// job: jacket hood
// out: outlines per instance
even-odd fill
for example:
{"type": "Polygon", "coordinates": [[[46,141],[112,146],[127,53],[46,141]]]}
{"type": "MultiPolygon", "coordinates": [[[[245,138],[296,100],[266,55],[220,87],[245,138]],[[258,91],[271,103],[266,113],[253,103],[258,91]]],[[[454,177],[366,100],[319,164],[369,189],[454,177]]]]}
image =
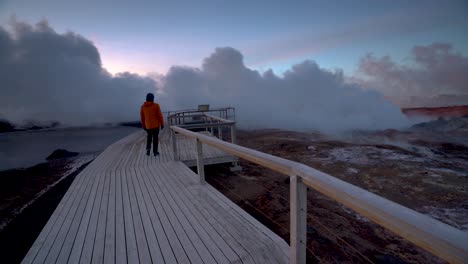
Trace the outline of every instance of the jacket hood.
{"type": "Polygon", "coordinates": [[[147,101],[143,103],[143,106],[148,107],[154,104],[154,102],[149,102],[147,101]]]}

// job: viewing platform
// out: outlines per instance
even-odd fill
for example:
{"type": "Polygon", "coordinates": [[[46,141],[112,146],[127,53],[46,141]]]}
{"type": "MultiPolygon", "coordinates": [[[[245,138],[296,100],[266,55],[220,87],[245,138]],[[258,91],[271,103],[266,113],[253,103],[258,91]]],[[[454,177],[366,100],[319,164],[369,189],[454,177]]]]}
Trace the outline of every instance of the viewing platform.
{"type": "Polygon", "coordinates": [[[75,179],[25,257],[22,263],[306,263],[307,223],[307,187],[316,190],[435,255],[451,263],[464,263],[468,258],[468,234],[443,223],[305,165],[236,145],[236,128],[232,108],[223,108],[212,113],[207,109],[168,113],[166,128],[160,134],[160,157],[146,156],[146,132],[138,131],[112,144],[81,172],[75,179]],[[263,225],[206,182],[204,178],[204,164],[232,163],[234,169],[239,169],[237,162],[240,157],[286,175],[290,180],[290,244],[263,225]],[[197,166],[197,173],[193,172],[188,166],[197,166]]]}

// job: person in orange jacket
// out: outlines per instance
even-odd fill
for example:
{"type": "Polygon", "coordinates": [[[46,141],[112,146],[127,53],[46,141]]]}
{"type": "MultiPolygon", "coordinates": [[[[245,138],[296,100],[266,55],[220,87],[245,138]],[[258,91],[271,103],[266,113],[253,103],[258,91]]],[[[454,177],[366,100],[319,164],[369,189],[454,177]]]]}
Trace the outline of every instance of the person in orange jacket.
{"type": "Polygon", "coordinates": [[[159,156],[158,147],[158,142],[159,130],[164,128],[164,122],[162,114],[160,108],[159,104],[154,103],[154,95],[151,93],[147,93],[146,100],[141,107],[140,114],[141,119],[142,127],[147,133],[146,155],[150,156],[151,144],[153,141],[153,152],[154,156],[159,156]]]}

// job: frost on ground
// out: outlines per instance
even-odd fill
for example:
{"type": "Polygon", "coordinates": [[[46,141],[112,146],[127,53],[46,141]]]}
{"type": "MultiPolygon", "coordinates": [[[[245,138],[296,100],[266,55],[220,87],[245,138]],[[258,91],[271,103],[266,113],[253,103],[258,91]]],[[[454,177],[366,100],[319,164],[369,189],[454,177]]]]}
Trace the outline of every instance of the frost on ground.
{"type": "MultiPolygon", "coordinates": [[[[419,132],[394,131],[390,133],[370,132],[362,133],[349,138],[340,138],[312,133],[303,133],[275,130],[264,130],[260,131],[239,131],[237,140],[241,145],[307,165],[380,196],[443,222],[466,232],[468,228],[468,183],[468,145],[459,142],[467,142],[468,135],[452,134],[431,134],[419,132]]],[[[377,263],[383,263],[379,256],[390,256],[396,260],[388,263],[443,263],[438,259],[417,248],[366,218],[314,190],[309,189],[308,212],[311,216],[308,222],[309,237],[308,244],[317,254],[333,263],[343,263],[348,257],[352,259],[349,263],[364,263],[364,259],[353,259],[354,253],[348,251],[331,235],[330,231],[355,247],[377,263]]],[[[278,228],[274,231],[287,238],[289,234],[283,232],[282,228],[276,227],[277,222],[287,227],[289,220],[288,214],[289,204],[286,199],[281,199],[276,196],[288,197],[289,193],[289,182],[281,175],[256,165],[241,161],[242,170],[237,176],[243,175],[249,177],[217,177],[217,181],[221,181],[230,188],[225,193],[229,197],[231,190],[250,203],[262,213],[259,219],[264,219],[263,213],[276,222],[266,224],[278,228]],[[253,181],[264,188],[250,187],[253,181]]],[[[238,201],[241,206],[245,206],[245,201],[238,201]]],[[[219,186],[222,192],[225,187],[219,186]]]]}
{"type": "Polygon", "coordinates": [[[73,159],[67,166],[68,170],[65,175],[65,176],[70,174],[74,172],[82,166],[87,163],[91,161],[96,158],[97,154],[97,153],[93,154],[88,154],[80,155],[73,159]]]}
{"type": "Polygon", "coordinates": [[[329,154],[332,161],[339,161],[363,165],[371,165],[380,162],[383,160],[410,161],[420,162],[424,159],[415,156],[397,152],[393,150],[375,147],[373,146],[351,146],[349,147],[341,147],[332,149],[329,154]]]}
{"type": "Polygon", "coordinates": [[[440,221],[444,222],[461,230],[468,232],[468,209],[464,208],[439,208],[431,206],[424,206],[425,214],[440,221]]]}
{"type": "Polygon", "coordinates": [[[342,210],[349,214],[353,215],[357,220],[364,222],[370,222],[370,221],[367,217],[363,216],[348,208],[343,205],[341,205],[342,210]]]}
{"type": "Polygon", "coordinates": [[[347,172],[351,174],[355,174],[359,172],[360,171],[354,168],[350,167],[348,169],[347,167],[347,172]]]}
{"type": "Polygon", "coordinates": [[[429,168],[429,170],[434,172],[437,173],[444,173],[453,174],[457,176],[463,177],[467,177],[468,175],[468,171],[459,171],[451,169],[445,168],[429,168]]]}

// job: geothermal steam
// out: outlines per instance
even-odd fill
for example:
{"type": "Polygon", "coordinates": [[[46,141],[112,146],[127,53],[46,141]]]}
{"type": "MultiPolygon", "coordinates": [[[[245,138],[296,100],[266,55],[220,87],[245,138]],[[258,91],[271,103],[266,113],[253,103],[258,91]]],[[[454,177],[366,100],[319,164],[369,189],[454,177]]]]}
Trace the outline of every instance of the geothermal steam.
{"type": "Polygon", "coordinates": [[[148,92],[157,92],[156,101],[160,102],[163,111],[195,107],[199,104],[209,104],[213,106],[236,106],[240,126],[246,128],[274,128],[304,130],[340,131],[351,129],[373,129],[396,128],[406,125],[407,121],[398,108],[386,101],[379,92],[364,90],[357,86],[345,83],[342,71],[324,70],[311,60],[295,65],[281,77],[269,70],[262,74],[245,66],[240,52],[232,48],[217,48],[214,53],[205,59],[199,68],[175,66],[156,80],[131,73],[123,73],[112,76],[102,66],[98,50],[88,39],[71,32],[59,35],[44,20],[35,26],[14,21],[8,29],[0,27],[0,117],[18,124],[28,120],[41,121],[56,121],[68,125],[83,125],[95,123],[139,120],[139,107],[148,92]]]}

